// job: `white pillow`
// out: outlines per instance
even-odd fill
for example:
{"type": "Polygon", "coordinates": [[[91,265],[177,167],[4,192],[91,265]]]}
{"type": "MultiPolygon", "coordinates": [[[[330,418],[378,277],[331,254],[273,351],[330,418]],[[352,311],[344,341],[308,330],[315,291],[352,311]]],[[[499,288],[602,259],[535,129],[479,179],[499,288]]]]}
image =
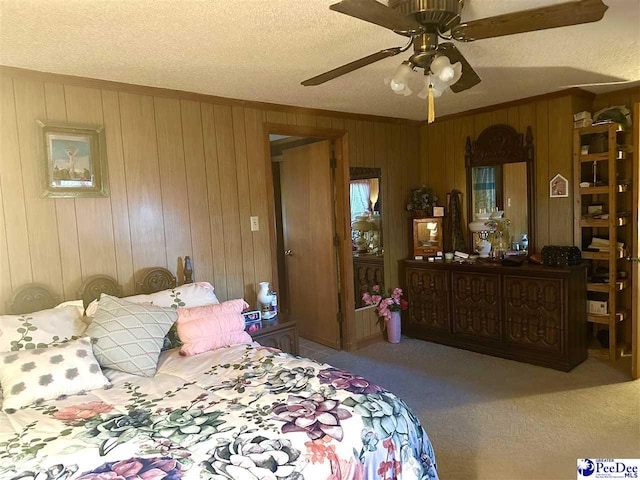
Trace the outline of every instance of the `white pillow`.
{"type": "MultiPolygon", "coordinates": [[[[148,304],[160,307],[187,308],[220,303],[214,292],[214,288],[209,282],[198,282],[179,286],[173,289],[169,289],[151,294],[144,294],[121,298],[131,303],[142,304],[148,304]]],[[[96,299],[87,306],[86,313],[88,317],[94,317],[98,307],[98,301],[96,299]]]]}
{"type": "Polygon", "coordinates": [[[0,316],[0,352],[17,351],[25,349],[30,350],[59,344],[82,335],[86,329],[86,325],[82,320],[82,313],[76,306],[66,306],[22,315],[6,315],[0,316]]]}
{"type": "Polygon", "coordinates": [[[108,379],[103,375],[99,365],[94,356],[90,338],[82,337],[59,346],[39,349],[0,353],[0,381],[4,394],[2,408],[7,414],[19,408],[44,400],[54,399],[63,395],[69,395],[105,387],[110,385],[108,379]]]}

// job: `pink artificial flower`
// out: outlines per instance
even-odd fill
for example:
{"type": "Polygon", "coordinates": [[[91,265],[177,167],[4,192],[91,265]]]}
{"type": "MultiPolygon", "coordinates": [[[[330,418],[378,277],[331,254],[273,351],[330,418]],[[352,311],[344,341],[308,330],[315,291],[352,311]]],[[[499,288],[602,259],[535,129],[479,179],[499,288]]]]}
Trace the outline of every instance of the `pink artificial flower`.
{"type": "Polygon", "coordinates": [[[362,296],[362,300],[365,304],[370,305],[372,304],[372,296],[368,293],[365,292],[362,296]]]}
{"type": "Polygon", "coordinates": [[[379,293],[380,291],[380,287],[379,285],[375,285],[372,287],[372,291],[376,293],[379,293]]]}
{"type": "Polygon", "coordinates": [[[402,289],[398,288],[395,288],[393,291],[393,295],[400,296],[402,296],[403,292],[402,289]]]}
{"type": "Polygon", "coordinates": [[[379,295],[374,295],[370,298],[372,299],[372,304],[375,305],[379,305],[382,299],[383,298],[379,295]]]}

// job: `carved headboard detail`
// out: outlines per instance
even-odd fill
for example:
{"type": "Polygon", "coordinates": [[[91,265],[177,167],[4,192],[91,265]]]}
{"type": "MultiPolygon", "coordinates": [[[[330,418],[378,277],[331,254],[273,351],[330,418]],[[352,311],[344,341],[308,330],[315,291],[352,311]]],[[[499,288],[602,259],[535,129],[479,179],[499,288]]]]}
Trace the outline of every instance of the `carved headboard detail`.
{"type": "Polygon", "coordinates": [[[168,289],[176,288],[177,282],[176,277],[167,269],[160,267],[145,268],[136,276],[140,279],[136,282],[135,289],[137,294],[149,294],[168,289]]]}
{"type": "MultiPolygon", "coordinates": [[[[45,285],[35,283],[31,283],[18,288],[13,294],[7,305],[7,314],[24,314],[55,307],[60,301],[60,297],[45,285]]],[[[135,285],[135,294],[149,294],[176,287],[177,283],[176,277],[168,269],[161,267],[151,267],[139,271],[135,276],[138,280],[135,285]]],[[[122,289],[117,280],[107,275],[93,275],[83,282],[78,292],[78,296],[83,302],[85,308],[94,300],[99,298],[102,293],[118,297],[122,296],[122,289]]],[[[191,260],[186,256],[185,269],[185,283],[193,283],[191,260]]]]}
{"type": "Polygon", "coordinates": [[[78,293],[78,295],[83,302],[85,308],[94,300],[99,299],[101,294],[105,293],[112,296],[118,297],[122,294],[122,289],[116,280],[107,275],[94,275],[84,281],[78,293]]]}
{"type": "Polygon", "coordinates": [[[41,284],[31,283],[23,286],[17,289],[12,296],[7,305],[8,314],[26,314],[55,307],[59,302],[59,297],[47,287],[41,284]]]}

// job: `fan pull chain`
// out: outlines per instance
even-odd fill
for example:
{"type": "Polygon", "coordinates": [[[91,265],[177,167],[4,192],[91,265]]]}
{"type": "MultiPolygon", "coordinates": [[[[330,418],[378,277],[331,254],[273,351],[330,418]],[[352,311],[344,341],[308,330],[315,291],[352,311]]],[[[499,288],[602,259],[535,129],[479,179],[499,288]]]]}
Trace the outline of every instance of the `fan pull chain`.
{"type": "Polygon", "coordinates": [[[430,83],[429,87],[428,96],[428,122],[429,124],[434,122],[435,118],[434,96],[433,95],[433,87],[430,83]]]}

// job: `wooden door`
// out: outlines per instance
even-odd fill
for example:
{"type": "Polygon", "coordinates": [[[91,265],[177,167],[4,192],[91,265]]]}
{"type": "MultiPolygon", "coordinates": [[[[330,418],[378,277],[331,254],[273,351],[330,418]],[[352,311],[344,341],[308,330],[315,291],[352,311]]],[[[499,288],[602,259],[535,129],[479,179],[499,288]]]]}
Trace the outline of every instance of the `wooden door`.
{"type": "Polygon", "coordinates": [[[334,244],[335,229],[334,200],[334,189],[330,158],[330,141],[322,141],[284,151],[280,168],[284,248],[288,253],[285,258],[287,296],[290,314],[297,322],[300,336],[334,348],[340,348],[340,336],[338,318],[337,256],[334,244]]]}

